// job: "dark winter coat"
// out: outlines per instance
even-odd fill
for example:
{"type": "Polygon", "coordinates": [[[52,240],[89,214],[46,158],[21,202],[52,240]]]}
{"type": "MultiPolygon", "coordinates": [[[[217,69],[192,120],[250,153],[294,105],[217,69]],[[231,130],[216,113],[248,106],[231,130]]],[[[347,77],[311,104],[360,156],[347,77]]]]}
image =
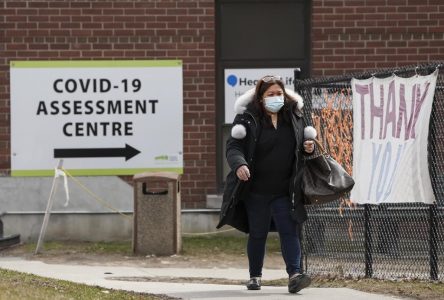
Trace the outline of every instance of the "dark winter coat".
{"type": "MultiPolygon", "coordinates": [[[[241,181],[237,176],[235,172],[241,165],[247,165],[250,169],[251,173],[254,174],[254,165],[255,161],[254,156],[256,145],[261,129],[260,123],[248,107],[248,103],[244,103],[243,109],[238,110],[237,112],[243,112],[237,114],[233,123],[232,137],[228,138],[226,150],[226,157],[231,170],[226,179],[225,187],[220,215],[220,220],[217,229],[227,224],[243,232],[249,232],[247,215],[243,200],[248,197],[250,181],[241,181]],[[239,131],[239,127],[242,133],[239,135],[235,131],[239,131]]],[[[307,214],[303,202],[303,196],[301,187],[302,173],[304,161],[302,156],[303,152],[304,131],[305,123],[302,117],[302,112],[299,110],[295,110],[290,117],[296,139],[295,156],[289,190],[290,200],[294,202],[293,211],[289,211],[298,223],[303,223],[307,218],[307,214]]],[[[302,98],[293,92],[289,94],[302,103],[302,98]]],[[[236,102],[244,100],[240,97],[236,102]]],[[[298,104],[299,109],[303,106],[298,104]]]]}

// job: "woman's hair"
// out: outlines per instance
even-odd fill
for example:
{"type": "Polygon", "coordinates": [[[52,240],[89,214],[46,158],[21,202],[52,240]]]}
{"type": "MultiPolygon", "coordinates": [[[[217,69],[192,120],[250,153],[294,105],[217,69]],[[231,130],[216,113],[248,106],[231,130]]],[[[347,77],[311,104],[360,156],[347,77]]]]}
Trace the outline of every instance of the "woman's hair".
{"type": "Polygon", "coordinates": [[[271,125],[271,120],[267,113],[266,115],[265,109],[263,103],[263,96],[269,87],[275,84],[279,85],[283,91],[284,99],[284,104],[283,108],[279,111],[279,115],[283,116],[284,120],[288,122],[290,121],[289,116],[289,111],[293,111],[296,106],[296,102],[286,93],[284,84],[279,76],[270,76],[268,75],[261,78],[256,85],[255,92],[252,103],[253,110],[260,120],[265,121],[265,123],[271,125]],[[282,115],[280,112],[284,112],[282,115]]]}

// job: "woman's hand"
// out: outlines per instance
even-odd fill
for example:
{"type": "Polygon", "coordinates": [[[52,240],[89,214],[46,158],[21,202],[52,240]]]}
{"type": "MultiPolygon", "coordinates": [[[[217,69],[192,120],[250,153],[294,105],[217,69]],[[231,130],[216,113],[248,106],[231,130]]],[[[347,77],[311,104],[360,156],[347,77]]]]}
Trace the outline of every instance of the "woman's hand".
{"type": "Polygon", "coordinates": [[[313,140],[306,140],[303,144],[305,152],[311,154],[314,150],[315,145],[313,140]]]}
{"type": "Polygon", "coordinates": [[[248,166],[244,165],[242,165],[236,170],[236,174],[239,179],[243,181],[247,181],[250,177],[250,172],[248,166]]]}

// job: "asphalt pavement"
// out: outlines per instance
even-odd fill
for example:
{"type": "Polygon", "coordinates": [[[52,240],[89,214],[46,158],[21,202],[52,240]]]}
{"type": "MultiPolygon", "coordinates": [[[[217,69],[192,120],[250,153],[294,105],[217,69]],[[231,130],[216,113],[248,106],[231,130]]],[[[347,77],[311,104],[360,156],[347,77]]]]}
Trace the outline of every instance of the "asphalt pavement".
{"type": "MultiPolygon", "coordinates": [[[[260,291],[249,291],[242,285],[230,285],[182,282],[173,282],[175,278],[211,278],[241,280],[246,280],[247,269],[239,269],[229,268],[225,269],[215,268],[152,268],[117,266],[102,266],[59,264],[50,264],[36,260],[28,260],[18,257],[0,257],[0,268],[34,274],[40,276],[107,288],[153,294],[162,294],[182,299],[211,300],[231,299],[235,300],[254,299],[265,299],[269,300],[286,299],[293,297],[310,300],[342,300],[346,299],[361,300],[407,299],[398,297],[367,293],[345,288],[306,288],[296,294],[289,294],[286,287],[263,286],[260,291]]],[[[281,270],[265,269],[263,273],[263,280],[286,278],[286,274],[281,270]]]]}

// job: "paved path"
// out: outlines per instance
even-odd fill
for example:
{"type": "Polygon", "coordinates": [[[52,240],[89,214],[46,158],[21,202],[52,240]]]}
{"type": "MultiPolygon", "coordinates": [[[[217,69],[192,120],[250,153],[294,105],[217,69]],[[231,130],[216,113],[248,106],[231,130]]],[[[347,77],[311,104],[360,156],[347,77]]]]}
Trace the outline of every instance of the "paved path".
{"type": "MultiPolygon", "coordinates": [[[[214,300],[231,299],[235,300],[254,299],[265,299],[269,300],[286,299],[293,297],[300,299],[317,300],[342,300],[346,299],[361,300],[378,300],[399,299],[403,298],[366,293],[346,288],[307,288],[296,294],[289,294],[286,287],[275,287],[265,286],[259,291],[247,291],[245,287],[240,285],[224,285],[212,284],[132,281],[117,280],[111,279],[117,277],[188,277],[211,278],[223,278],[237,280],[244,280],[248,270],[242,269],[220,269],[216,268],[208,269],[186,268],[152,268],[109,266],[92,266],[61,264],[49,264],[34,260],[26,260],[16,257],[0,257],[0,268],[34,274],[40,276],[64,280],[112,289],[116,289],[153,294],[164,294],[174,297],[185,299],[208,300],[214,300]]],[[[264,280],[285,278],[286,274],[280,270],[264,270],[264,280]]]]}

